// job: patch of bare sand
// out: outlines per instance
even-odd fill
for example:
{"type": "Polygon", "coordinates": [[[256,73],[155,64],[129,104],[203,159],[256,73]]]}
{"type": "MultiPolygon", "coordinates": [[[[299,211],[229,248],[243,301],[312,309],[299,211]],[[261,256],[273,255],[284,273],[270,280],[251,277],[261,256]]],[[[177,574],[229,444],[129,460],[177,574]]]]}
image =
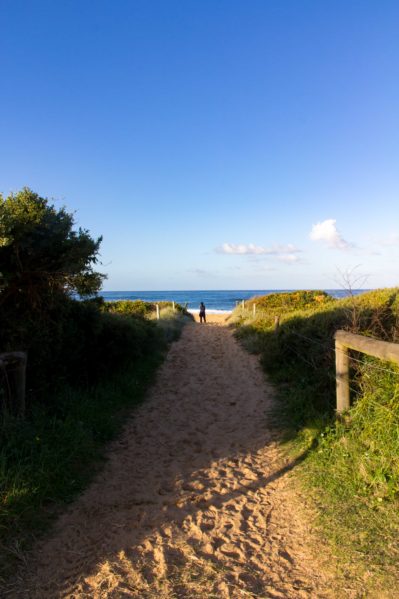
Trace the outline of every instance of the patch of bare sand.
{"type": "MultiPolygon", "coordinates": [[[[228,323],[228,321],[231,315],[230,313],[220,313],[214,314],[210,313],[206,313],[206,317],[207,323],[205,324],[224,324],[228,323]]],[[[199,313],[192,313],[192,314],[196,322],[200,322],[199,315],[199,313]]]]}
{"type": "Polygon", "coordinates": [[[29,570],[20,572],[18,579],[5,595],[33,599],[68,598],[205,598],[232,599],[248,597],[275,599],[338,597],[330,588],[331,577],[320,571],[308,546],[312,534],[310,520],[289,483],[290,472],[295,464],[284,461],[278,448],[278,435],[271,425],[272,389],[265,381],[256,358],[243,351],[224,326],[189,324],[178,342],[173,345],[145,404],[132,416],[119,440],[110,447],[109,458],[102,472],[87,490],[58,521],[50,538],[41,542],[32,553],[29,570]]]}

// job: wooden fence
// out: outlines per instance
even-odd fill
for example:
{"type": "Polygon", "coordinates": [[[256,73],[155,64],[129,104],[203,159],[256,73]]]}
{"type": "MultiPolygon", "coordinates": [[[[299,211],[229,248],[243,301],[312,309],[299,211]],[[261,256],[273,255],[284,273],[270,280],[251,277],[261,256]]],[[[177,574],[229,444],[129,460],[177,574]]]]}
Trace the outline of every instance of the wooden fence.
{"type": "Polygon", "coordinates": [[[371,338],[341,330],[335,332],[336,374],[336,407],[337,413],[341,413],[350,408],[349,369],[349,349],[364,353],[368,355],[399,364],[399,344],[377,340],[371,338]]]}
{"type": "MultiPolygon", "coordinates": [[[[158,321],[160,318],[160,302],[153,302],[154,306],[155,304],[156,312],[156,317],[158,321]]],[[[171,301],[168,303],[170,303],[173,310],[174,311],[176,310],[176,306],[175,301],[171,301]]],[[[187,309],[187,304],[186,302],[185,308],[187,309]]]]}

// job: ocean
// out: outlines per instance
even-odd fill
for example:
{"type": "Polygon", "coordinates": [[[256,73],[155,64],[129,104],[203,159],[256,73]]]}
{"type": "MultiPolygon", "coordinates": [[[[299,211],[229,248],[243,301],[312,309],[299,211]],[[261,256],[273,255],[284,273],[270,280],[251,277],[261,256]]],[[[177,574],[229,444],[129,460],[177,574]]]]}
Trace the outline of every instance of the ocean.
{"type": "MultiPolygon", "coordinates": [[[[127,300],[141,300],[153,302],[162,301],[174,301],[182,305],[187,304],[188,310],[198,310],[200,302],[204,302],[208,312],[228,312],[233,310],[238,302],[245,300],[257,295],[267,295],[273,293],[279,293],[296,290],[208,290],[198,291],[187,290],[185,291],[103,291],[99,293],[106,301],[127,300]]],[[[340,289],[326,289],[325,291],[334,297],[341,298],[348,295],[348,291],[340,289]]],[[[351,292],[356,295],[368,290],[356,289],[351,292]]]]}

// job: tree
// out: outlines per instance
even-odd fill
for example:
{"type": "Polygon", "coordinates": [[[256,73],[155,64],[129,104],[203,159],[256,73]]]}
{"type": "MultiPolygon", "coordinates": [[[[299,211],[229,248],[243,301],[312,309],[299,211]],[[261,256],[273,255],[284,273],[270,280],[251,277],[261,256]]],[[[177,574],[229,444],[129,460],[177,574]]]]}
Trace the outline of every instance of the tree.
{"type": "Polygon", "coordinates": [[[0,304],[21,300],[33,309],[54,298],[61,295],[67,296],[74,292],[84,296],[94,295],[100,288],[105,275],[94,271],[93,267],[98,261],[98,253],[102,238],[93,239],[87,230],[81,228],[74,230],[74,217],[63,208],[58,209],[46,199],[41,197],[28,188],[23,188],[19,193],[9,195],[6,199],[0,194],[0,265],[1,281],[0,304]]]}

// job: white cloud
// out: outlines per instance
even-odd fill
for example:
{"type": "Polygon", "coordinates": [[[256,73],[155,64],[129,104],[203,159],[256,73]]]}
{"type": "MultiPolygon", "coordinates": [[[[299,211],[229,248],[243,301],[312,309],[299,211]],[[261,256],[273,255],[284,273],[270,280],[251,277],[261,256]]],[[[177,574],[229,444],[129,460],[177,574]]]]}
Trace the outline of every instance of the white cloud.
{"type": "Polygon", "coordinates": [[[310,239],[314,241],[321,241],[326,242],[329,247],[334,249],[347,250],[353,248],[353,244],[346,241],[342,236],[337,229],[335,219],[328,219],[312,226],[312,229],[310,233],[310,239]]]}
{"type": "Polygon", "coordinates": [[[278,256],[284,254],[294,254],[301,251],[291,244],[273,246],[268,248],[251,243],[249,244],[242,244],[224,243],[216,249],[216,252],[224,254],[237,255],[274,255],[278,256]]]}
{"type": "Polygon", "coordinates": [[[219,253],[227,254],[246,255],[251,254],[260,255],[266,253],[266,249],[260,246],[253,244],[240,244],[224,243],[219,247],[215,249],[219,253]]]}

